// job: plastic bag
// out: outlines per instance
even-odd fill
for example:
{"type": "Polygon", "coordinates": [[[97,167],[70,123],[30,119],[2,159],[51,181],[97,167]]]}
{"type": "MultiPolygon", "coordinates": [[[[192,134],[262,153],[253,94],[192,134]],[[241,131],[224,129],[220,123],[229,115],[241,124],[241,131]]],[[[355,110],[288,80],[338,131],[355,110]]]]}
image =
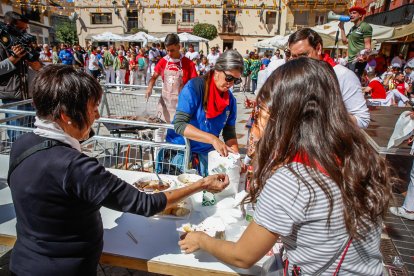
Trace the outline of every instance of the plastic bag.
{"type": "Polygon", "coordinates": [[[216,195],[217,199],[218,199],[230,196],[234,196],[238,193],[239,189],[240,176],[241,166],[240,155],[238,154],[229,153],[227,157],[223,157],[216,151],[212,151],[208,153],[208,169],[209,175],[224,173],[228,175],[230,184],[226,189],[216,195]]]}

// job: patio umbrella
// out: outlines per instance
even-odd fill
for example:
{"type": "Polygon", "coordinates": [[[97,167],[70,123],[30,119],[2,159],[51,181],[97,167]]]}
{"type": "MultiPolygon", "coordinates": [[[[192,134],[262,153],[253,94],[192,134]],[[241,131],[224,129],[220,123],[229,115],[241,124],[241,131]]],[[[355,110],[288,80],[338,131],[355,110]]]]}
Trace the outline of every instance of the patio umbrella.
{"type": "Polygon", "coordinates": [[[159,39],[144,32],[139,32],[132,35],[124,37],[123,40],[129,42],[141,42],[145,45],[144,46],[149,42],[157,42],[161,41],[159,39]]]}
{"type": "Polygon", "coordinates": [[[92,35],[92,39],[93,41],[102,42],[108,42],[123,41],[124,39],[125,38],[119,35],[115,34],[114,34],[110,32],[106,32],[101,34],[93,36],[92,35]]]}
{"type": "MultiPolygon", "coordinates": [[[[209,42],[209,40],[204,38],[187,33],[183,32],[185,33],[179,33],[178,35],[180,39],[180,42],[184,43],[193,42],[209,42]]],[[[165,37],[163,37],[159,39],[162,41],[166,40],[165,39],[165,37]]]]}
{"type": "MultiPolygon", "coordinates": [[[[335,36],[338,29],[338,25],[339,21],[332,21],[325,24],[316,26],[311,28],[322,36],[324,44],[324,46],[331,46],[335,44],[335,36]]],[[[370,24],[373,30],[372,39],[377,41],[381,41],[389,39],[393,37],[394,33],[394,27],[380,26],[381,25],[370,24]]],[[[345,33],[348,34],[353,24],[352,22],[346,22],[344,28],[345,26],[345,33]]],[[[338,40],[341,46],[341,39],[338,40]]]]}
{"type": "Polygon", "coordinates": [[[262,48],[277,48],[284,49],[287,45],[287,43],[289,36],[283,36],[277,35],[275,36],[258,42],[254,44],[255,47],[262,48]]]}

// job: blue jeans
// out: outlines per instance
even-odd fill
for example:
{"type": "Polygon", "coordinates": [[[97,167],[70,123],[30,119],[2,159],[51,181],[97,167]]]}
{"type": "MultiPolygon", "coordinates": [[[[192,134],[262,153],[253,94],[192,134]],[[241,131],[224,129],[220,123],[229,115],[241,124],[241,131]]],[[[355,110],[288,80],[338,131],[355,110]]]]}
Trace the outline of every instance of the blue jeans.
{"type": "MultiPolygon", "coordinates": [[[[25,117],[18,119],[13,120],[6,122],[6,124],[12,126],[16,126],[33,127],[34,120],[34,116],[25,116],[25,117]]],[[[14,130],[7,130],[8,138],[9,142],[14,142],[18,137],[19,136],[23,134],[23,132],[14,130]]],[[[34,111],[34,110],[33,106],[29,103],[27,104],[22,105],[14,106],[7,109],[13,110],[17,110],[34,111]]],[[[20,100],[2,100],[3,105],[4,104],[10,104],[18,102],[20,100]]],[[[18,114],[9,113],[5,113],[5,118],[10,118],[17,115],[18,114]]]]}
{"type": "Polygon", "coordinates": [[[250,80],[252,81],[252,92],[256,92],[255,91],[257,87],[257,81],[259,80],[255,79],[250,80]]]}
{"type": "MultiPolygon", "coordinates": [[[[163,149],[161,149],[158,154],[156,159],[155,170],[157,173],[164,174],[176,175],[184,173],[184,151],[178,151],[174,150],[166,151],[163,149]]],[[[196,169],[199,175],[204,176],[202,177],[208,176],[208,153],[202,154],[192,154],[190,157],[190,161],[192,164],[192,168],[196,169]],[[198,162],[194,162],[196,158],[198,162]]]]}

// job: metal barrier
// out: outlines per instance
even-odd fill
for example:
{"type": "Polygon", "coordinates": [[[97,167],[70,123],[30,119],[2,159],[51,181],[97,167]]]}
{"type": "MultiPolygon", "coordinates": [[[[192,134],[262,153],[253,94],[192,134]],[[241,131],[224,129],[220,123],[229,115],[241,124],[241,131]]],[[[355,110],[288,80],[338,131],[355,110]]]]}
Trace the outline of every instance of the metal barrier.
{"type": "MultiPolygon", "coordinates": [[[[93,128],[97,135],[88,140],[82,144],[82,151],[89,156],[94,157],[107,168],[112,168],[152,172],[156,171],[160,173],[171,174],[179,174],[187,171],[190,158],[190,147],[189,140],[185,138],[185,145],[179,145],[163,142],[157,142],[153,141],[155,137],[154,130],[162,129],[166,131],[174,127],[170,124],[162,124],[136,120],[120,119],[103,117],[95,121],[93,128]],[[127,129],[118,132],[99,130],[104,124],[115,126],[119,129],[127,129]]],[[[12,143],[22,134],[34,131],[33,118],[35,111],[19,110],[13,109],[32,102],[29,100],[0,106],[0,114],[15,114],[6,118],[0,119],[0,154],[9,154],[12,143]],[[26,125],[25,126],[25,122],[30,122],[26,125]]],[[[106,107],[103,99],[101,109],[104,113],[106,107]]],[[[109,111],[111,112],[110,102],[107,96],[109,111]]],[[[106,96],[114,93],[108,92],[106,96]]]]}

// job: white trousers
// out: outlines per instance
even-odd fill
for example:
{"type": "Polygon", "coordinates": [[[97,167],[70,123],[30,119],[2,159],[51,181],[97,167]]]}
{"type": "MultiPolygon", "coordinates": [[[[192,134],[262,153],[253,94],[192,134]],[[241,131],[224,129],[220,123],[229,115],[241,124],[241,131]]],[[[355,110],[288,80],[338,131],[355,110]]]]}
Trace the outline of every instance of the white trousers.
{"type": "Polygon", "coordinates": [[[138,83],[138,78],[137,71],[132,71],[131,69],[129,77],[129,84],[132,85],[137,85],[138,83]]]}
{"type": "Polygon", "coordinates": [[[115,72],[112,66],[108,66],[110,67],[105,68],[106,79],[106,83],[115,83],[115,72]]]}
{"type": "MultiPolygon", "coordinates": [[[[126,70],[124,69],[118,69],[116,72],[116,84],[125,84],[125,80],[126,70]]],[[[121,90],[121,87],[117,87],[117,90],[121,90]]],[[[123,91],[123,88],[122,89],[123,91]]]]}

